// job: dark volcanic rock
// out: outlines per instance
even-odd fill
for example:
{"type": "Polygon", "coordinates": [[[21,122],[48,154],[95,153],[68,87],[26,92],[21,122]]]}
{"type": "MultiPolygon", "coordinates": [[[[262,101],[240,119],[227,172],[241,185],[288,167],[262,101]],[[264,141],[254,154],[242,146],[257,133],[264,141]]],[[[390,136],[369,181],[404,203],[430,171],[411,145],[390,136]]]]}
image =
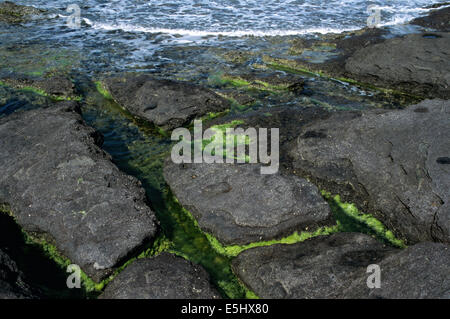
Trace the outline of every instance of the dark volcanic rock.
{"type": "Polygon", "coordinates": [[[61,97],[67,99],[72,99],[76,97],[75,91],[75,87],[71,80],[64,76],[60,75],[56,75],[40,77],[38,78],[25,75],[20,75],[14,74],[6,77],[2,77],[0,81],[7,85],[17,89],[20,89],[29,87],[44,91],[47,94],[51,96],[56,98],[61,97]]]}
{"type": "Polygon", "coordinates": [[[0,22],[13,23],[18,23],[27,22],[35,16],[43,13],[45,11],[29,6],[18,5],[12,2],[8,1],[3,1],[5,2],[0,3],[0,22]]]}
{"type": "Polygon", "coordinates": [[[26,232],[54,243],[61,253],[80,266],[92,279],[99,280],[110,273],[128,254],[153,237],[156,231],[155,216],[147,205],[144,190],[136,179],[121,172],[112,164],[110,156],[98,147],[102,139],[93,129],[86,126],[79,114],[72,111],[78,108],[76,103],[62,102],[53,107],[14,114],[0,120],[0,171],[0,203],[8,203],[16,221],[26,232]]]}
{"type": "Polygon", "coordinates": [[[346,61],[345,69],[352,77],[364,82],[388,88],[394,88],[421,96],[429,97],[450,98],[450,65],[449,61],[450,43],[450,33],[411,34],[404,37],[389,39],[383,42],[366,47],[358,51],[346,61]]]}
{"type": "Polygon", "coordinates": [[[0,248],[0,299],[26,299],[33,298],[31,299],[39,298],[39,292],[29,286],[25,281],[24,274],[19,270],[17,265],[10,257],[7,253],[0,248]]]}
{"type": "Polygon", "coordinates": [[[449,123],[450,109],[449,101],[437,100],[428,100],[403,110],[389,111],[343,112],[337,113],[325,120],[305,126],[291,149],[290,156],[293,162],[293,170],[302,177],[307,177],[321,188],[342,196],[345,201],[356,203],[360,209],[372,213],[384,222],[386,226],[398,235],[412,243],[423,241],[450,242],[450,211],[449,207],[450,167],[445,159],[450,157],[450,127],[449,123]]]}
{"type": "Polygon", "coordinates": [[[233,260],[233,270],[249,288],[262,298],[448,298],[450,291],[449,263],[450,259],[450,249],[446,244],[422,243],[402,251],[385,247],[367,235],[352,233],[339,233],[328,236],[321,236],[293,245],[278,245],[248,249],[233,260]],[[379,265],[381,272],[381,289],[371,289],[367,288],[367,279],[373,273],[367,273],[367,267],[373,264],[379,265]]]}
{"type": "Polygon", "coordinates": [[[177,128],[189,123],[195,118],[206,114],[210,112],[221,112],[226,110],[230,107],[229,102],[210,90],[184,82],[156,79],[146,75],[126,75],[128,76],[106,79],[104,82],[107,88],[115,100],[123,107],[133,114],[145,119],[166,130],[177,128]]]}
{"type": "Polygon", "coordinates": [[[210,285],[209,276],[204,269],[197,265],[195,265],[184,259],[168,253],[163,253],[156,257],[145,259],[138,259],[130,265],[123,271],[106,287],[105,292],[99,297],[102,299],[218,299],[220,294],[210,285]]]}
{"type": "Polygon", "coordinates": [[[261,175],[259,164],[174,164],[168,157],[164,170],[164,176],[174,194],[181,204],[193,214],[202,230],[212,234],[222,243],[226,245],[243,244],[282,237],[295,231],[307,229],[312,230],[320,226],[331,223],[331,213],[327,204],[320,195],[317,188],[306,180],[292,176],[283,176],[279,173],[271,175],[261,175]]]}
{"type": "Polygon", "coordinates": [[[354,298],[360,297],[397,299],[401,298],[414,299],[434,299],[439,298],[446,299],[450,299],[450,246],[444,244],[427,242],[417,244],[407,248],[396,254],[391,255],[382,260],[379,264],[381,272],[381,289],[368,289],[366,283],[367,277],[362,277],[352,283],[352,289],[349,293],[349,297],[354,298]]]}
{"type": "Polygon", "coordinates": [[[428,15],[424,17],[420,17],[415,19],[410,22],[412,24],[419,25],[423,27],[430,28],[439,31],[446,32],[450,32],[450,7],[446,7],[438,10],[433,11],[428,15]]]}

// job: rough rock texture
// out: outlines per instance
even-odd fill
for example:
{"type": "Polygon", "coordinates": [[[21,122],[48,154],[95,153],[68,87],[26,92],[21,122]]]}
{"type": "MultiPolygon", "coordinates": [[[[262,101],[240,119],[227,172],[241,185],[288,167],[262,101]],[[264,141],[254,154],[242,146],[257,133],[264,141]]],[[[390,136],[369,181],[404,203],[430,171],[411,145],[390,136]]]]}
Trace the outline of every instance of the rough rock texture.
{"type": "Polygon", "coordinates": [[[78,108],[76,103],[62,102],[53,107],[14,114],[0,120],[0,197],[0,203],[8,203],[16,221],[25,231],[54,243],[61,253],[77,264],[93,279],[99,280],[110,273],[128,254],[154,236],[157,227],[154,214],[147,205],[144,190],[136,179],[119,171],[107,154],[98,147],[101,143],[101,136],[85,125],[80,115],[73,111],[78,108]]]}
{"type": "Polygon", "coordinates": [[[319,194],[318,189],[306,180],[293,176],[283,176],[278,173],[271,175],[261,175],[260,164],[174,164],[169,157],[164,166],[164,176],[175,196],[184,207],[193,214],[202,230],[212,234],[224,245],[244,244],[264,240],[269,240],[291,234],[295,231],[307,229],[312,230],[320,226],[331,223],[331,213],[327,204],[319,194]]]}
{"type": "Polygon", "coordinates": [[[146,75],[126,75],[128,76],[106,79],[104,82],[108,90],[116,101],[123,107],[133,114],[143,118],[166,130],[177,128],[189,123],[196,117],[200,117],[210,112],[222,112],[229,108],[229,102],[215,93],[207,89],[187,83],[168,80],[156,79],[146,75]]]}
{"type": "Polygon", "coordinates": [[[11,87],[18,89],[29,87],[44,91],[47,94],[53,97],[62,97],[67,99],[76,97],[75,91],[75,87],[71,80],[64,76],[60,75],[47,76],[38,78],[25,75],[12,74],[6,77],[2,77],[0,81],[11,87]]]}
{"type": "Polygon", "coordinates": [[[20,299],[39,298],[39,292],[29,286],[25,281],[24,275],[18,268],[16,263],[11,259],[7,253],[0,248],[0,299],[20,299]]]}
{"type": "Polygon", "coordinates": [[[106,288],[104,292],[100,297],[102,299],[218,299],[220,294],[210,285],[209,276],[204,269],[197,265],[195,265],[184,259],[168,253],[164,253],[156,257],[145,259],[138,259],[130,265],[115,278],[106,288]]]}
{"type": "Polygon", "coordinates": [[[328,119],[305,126],[291,149],[292,168],[296,174],[309,178],[321,188],[342,196],[345,201],[356,203],[360,209],[374,214],[399,236],[406,239],[411,243],[426,241],[450,242],[450,212],[449,205],[450,175],[450,124],[450,102],[441,100],[428,100],[403,110],[390,111],[338,112],[328,119]]]}
{"type": "Polygon", "coordinates": [[[0,2],[0,22],[13,23],[19,23],[26,22],[35,16],[43,13],[45,11],[29,6],[18,5],[12,2],[8,1],[0,2]]]}
{"type": "Polygon", "coordinates": [[[360,296],[379,299],[382,298],[397,299],[401,298],[414,299],[422,299],[426,298],[433,299],[439,298],[446,299],[450,299],[450,246],[445,244],[425,242],[407,248],[396,254],[388,256],[379,263],[381,271],[381,289],[368,289],[366,284],[367,278],[363,276],[351,284],[353,289],[349,292],[349,297],[356,298],[360,296]]]}
{"type": "Polygon", "coordinates": [[[321,236],[293,245],[278,245],[248,249],[233,260],[233,270],[249,288],[262,298],[448,298],[450,291],[450,249],[448,245],[433,243],[422,243],[402,251],[385,247],[369,236],[355,233],[339,233],[328,236],[321,236]],[[367,267],[373,264],[379,265],[381,272],[381,289],[371,289],[367,288],[367,279],[373,272],[367,273],[367,267]]]}
{"type": "Polygon", "coordinates": [[[402,90],[418,95],[428,97],[450,98],[450,65],[449,61],[450,43],[450,33],[411,34],[404,37],[389,39],[383,42],[366,47],[358,51],[346,61],[345,70],[353,77],[361,81],[388,88],[394,88],[402,90]]]}
{"type": "Polygon", "coordinates": [[[424,17],[420,17],[415,19],[410,22],[412,24],[419,25],[423,27],[430,28],[439,31],[446,32],[450,32],[450,7],[446,7],[438,10],[433,11],[428,15],[424,17]]]}

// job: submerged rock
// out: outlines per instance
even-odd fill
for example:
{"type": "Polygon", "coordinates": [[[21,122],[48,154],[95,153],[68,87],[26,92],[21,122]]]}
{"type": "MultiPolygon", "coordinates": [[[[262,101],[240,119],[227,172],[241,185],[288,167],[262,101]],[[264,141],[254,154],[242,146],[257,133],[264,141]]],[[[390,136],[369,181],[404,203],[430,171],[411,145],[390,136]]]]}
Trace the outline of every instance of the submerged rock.
{"type": "Polygon", "coordinates": [[[121,172],[111,161],[111,157],[99,148],[103,138],[91,128],[87,127],[79,114],[75,112],[79,107],[76,102],[63,102],[47,109],[40,109],[13,114],[0,120],[0,168],[0,203],[8,203],[16,221],[27,233],[55,245],[60,252],[74,263],[79,265],[89,276],[98,281],[105,277],[131,253],[155,235],[157,227],[154,214],[147,205],[145,193],[138,180],[121,172]]]}
{"type": "Polygon", "coordinates": [[[271,175],[261,175],[260,164],[174,164],[169,157],[164,166],[164,176],[175,196],[183,206],[196,218],[201,229],[213,235],[224,245],[241,245],[264,240],[270,240],[292,234],[295,231],[316,229],[321,226],[330,224],[332,220],[330,209],[314,185],[303,179],[293,176],[284,176],[278,173],[271,175]]]}
{"type": "Polygon", "coordinates": [[[225,111],[230,107],[230,103],[225,99],[208,89],[184,82],[179,82],[168,80],[156,79],[150,76],[144,75],[125,75],[127,76],[106,79],[104,82],[106,87],[116,102],[133,114],[145,119],[166,130],[170,130],[190,123],[194,118],[203,116],[209,113],[216,113],[225,111]]]}
{"type": "Polygon", "coordinates": [[[197,265],[195,265],[184,259],[168,253],[163,253],[156,257],[136,260],[117,276],[106,288],[104,292],[100,297],[102,299],[218,299],[220,296],[214,287],[212,287],[209,281],[209,276],[204,269],[197,265]]]}
{"type": "Polygon", "coordinates": [[[31,20],[34,16],[42,14],[44,10],[39,9],[29,6],[18,5],[12,2],[8,1],[0,2],[0,22],[13,23],[22,23],[31,20]]]}
{"type": "Polygon", "coordinates": [[[448,52],[450,52],[450,33],[435,32],[437,33],[411,34],[404,37],[389,39],[383,42],[366,47],[358,51],[346,61],[345,69],[352,77],[364,82],[387,88],[393,88],[426,97],[450,98],[450,66],[448,52]]]}
{"type": "Polygon", "coordinates": [[[450,7],[446,7],[441,9],[432,11],[430,14],[424,17],[420,17],[413,20],[409,23],[413,24],[443,32],[450,32],[450,7]]]}
{"type": "Polygon", "coordinates": [[[4,250],[0,248],[0,299],[33,299],[40,298],[40,293],[35,289],[31,287],[27,284],[23,273],[19,270],[17,265],[4,250]]]}
{"type": "Polygon", "coordinates": [[[339,233],[328,236],[320,236],[292,245],[277,245],[254,248],[244,251],[233,260],[233,269],[243,282],[260,297],[265,298],[448,298],[450,294],[450,265],[450,249],[448,245],[433,243],[422,243],[408,248],[402,251],[384,246],[369,236],[355,233],[339,233]],[[373,264],[380,266],[380,288],[368,289],[367,279],[374,272],[367,272],[368,266],[373,264]]]}
{"type": "Polygon", "coordinates": [[[450,128],[449,124],[450,108],[449,101],[437,100],[428,100],[403,110],[389,111],[376,110],[360,112],[344,112],[336,113],[326,119],[305,126],[291,148],[292,169],[299,175],[308,178],[321,188],[336,194],[340,194],[344,201],[353,202],[362,210],[373,214],[398,235],[411,243],[427,241],[450,242],[450,211],[448,202],[450,186],[450,168],[446,159],[450,158],[450,128]]]}

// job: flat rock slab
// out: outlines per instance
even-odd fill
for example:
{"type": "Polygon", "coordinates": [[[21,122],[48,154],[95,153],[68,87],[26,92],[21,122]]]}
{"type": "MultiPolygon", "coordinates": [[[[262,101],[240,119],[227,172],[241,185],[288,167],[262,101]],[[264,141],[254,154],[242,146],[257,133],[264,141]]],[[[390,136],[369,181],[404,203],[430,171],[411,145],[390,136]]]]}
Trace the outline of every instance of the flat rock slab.
{"type": "Polygon", "coordinates": [[[209,276],[204,269],[197,265],[195,265],[184,259],[168,253],[163,253],[156,257],[136,260],[117,276],[106,288],[104,292],[100,297],[102,299],[216,299],[220,298],[219,294],[209,281],[209,276]]]}
{"type": "Polygon", "coordinates": [[[413,20],[409,23],[413,24],[432,29],[444,32],[450,32],[450,7],[446,7],[438,10],[434,10],[428,15],[424,17],[420,17],[413,20]]]}
{"type": "Polygon", "coordinates": [[[292,146],[290,154],[293,170],[302,177],[307,177],[323,189],[342,196],[345,201],[356,203],[360,209],[373,214],[398,235],[412,243],[427,241],[450,242],[450,158],[450,102],[441,100],[428,100],[403,110],[387,111],[379,110],[360,112],[339,112],[327,119],[306,125],[292,146]]]}
{"type": "Polygon", "coordinates": [[[243,252],[233,260],[233,269],[243,282],[260,297],[265,298],[399,298],[448,298],[450,291],[450,249],[448,245],[433,243],[422,243],[408,248],[402,251],[386,247],[367,235],[355,233],[339,233],[328,236],[319,236],[294,245],[277,245],[253,248],[243,252]],[[377,289],[368,289],[367,280],[373,272],[367,273],[367,267],[374,264],[379,265],[381,273],[381,287],[377,289]]]}
{"type": "Polygon", "coordinates": [[[345,69],[352,77],[361,81],[384,87],[400,89],[420,96],[450,99],[450,65],[449,61],[450,43],[450,33],[434,32],[432,33],[412,34],[399,38],[389,39],[383,42],[366,47],[358,51],[346,61],[345,69]]]}
{"type": "Polygon", "coordinates": [[[320,195],[317,188],[306,180],[293,176],[283,176],[278,173],[270,175],[261,175],[259,164],[174,164],[169,157],[165,162],[164,175],[166,180],[172,191],[181,204],[196,218],[201,229],[213,235],[224,245],[241,245],[264,240],[269,240],[289,235],[296,231],[308,229],[313,230],[323,225],[327,225],[332,223],[331,213],[328,205],[320,195]]]}
{"type": "Polygon", "coordinates": [[[226,111],[230,106],[229,102],[212,91],[208,89],[185,82],[180,82],[169,80],[156,79],[147,75],[125,75],[127,76],[105,79],[104,84],[116,102],[133,114],[149,121],[166,130],[170,130],[190,123],[194,118],[202,116],[210,112],[216,113],[226,111]]]}
{"type": "Polygon", "coordinates": [[[23,274],[18,268],[17,264],[10,257],[6,252],[0,249],[0,299],[34,299],[39,298],[41,292],[39,292],[27,284],[23,274]]]}
{"type": "Polygon", "coordinates": [[[9,204],[16,221],[25,231],[39,237],[43,237],[55,245],[61,253],[77,264],[92,278],[97,281],[105,277],[133,251],[155,235],[157,228],[155,216],[147,204],[145,193],[138,180],[121,172],[111,161],[111,157],[99,148],[102,141],[101,135],[85,125],[80,115],[73,111],[77,109],[77,103],[63,102],[47,109],[41,109],[13,114],[0,120],[0,168],[0,202],[9,204]]]}

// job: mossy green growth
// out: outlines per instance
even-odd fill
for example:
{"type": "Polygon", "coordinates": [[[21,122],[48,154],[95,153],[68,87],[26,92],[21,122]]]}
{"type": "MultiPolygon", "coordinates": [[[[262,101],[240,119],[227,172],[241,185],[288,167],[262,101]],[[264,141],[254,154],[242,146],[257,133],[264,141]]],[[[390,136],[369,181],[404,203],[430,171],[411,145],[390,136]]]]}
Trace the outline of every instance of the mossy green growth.
{"type": "Polygon", "coordinates": [[[97,90],[101,95],[107,99],[112,100],[114,99],[109,91],[101,81],[96,81],[95,83],[97,90]]]}
{"type": "Polygon", "coordinates": [[[358,232],[370,235],[387,244],[397,247],[402,248],[406,247],[405,243],[403,240],[396,238],[392,231],[388,230],[383,223],[370,214],[365,214],[359,211],[355,204],[342,202],[339,195],[332,196],[329,192],[322,190],[322,195],[328,202],[333,212],[335,219],[337,220],[339,231],[344,232],[358,232]]]}
{"type": "Polygon", "coordinates": [[[322,227],[312,232],[305,231],[303,232],[296,232],[286,237],[280,239],[276,239],[267,241],[256,242],[245,245],[237,245],[225,246],[220,243],[214,236],[210,234],[205,234],[210,242],[212,247],[221,254],[230,257],[235,257],[242,252],[251,248],[269,246],[277,244],[293,244],[301,242],[311,238],[323,235],[329,235],[335,233],[339,230],[337,225],[331,226],[322,227]]]}
{"type": "Polygon", "coordinates": [[[223,85],[230,85],[234,87],[242,87],[248,90],[254,90],[263,91],[275,94],[280,93],[280,91],[287,91],[288,85],[279,84],[275,85],[276,84],[271,84],[260,79],[256,79],[250,82],[238,76],[223,75],[220,82],[223,85]]]}

